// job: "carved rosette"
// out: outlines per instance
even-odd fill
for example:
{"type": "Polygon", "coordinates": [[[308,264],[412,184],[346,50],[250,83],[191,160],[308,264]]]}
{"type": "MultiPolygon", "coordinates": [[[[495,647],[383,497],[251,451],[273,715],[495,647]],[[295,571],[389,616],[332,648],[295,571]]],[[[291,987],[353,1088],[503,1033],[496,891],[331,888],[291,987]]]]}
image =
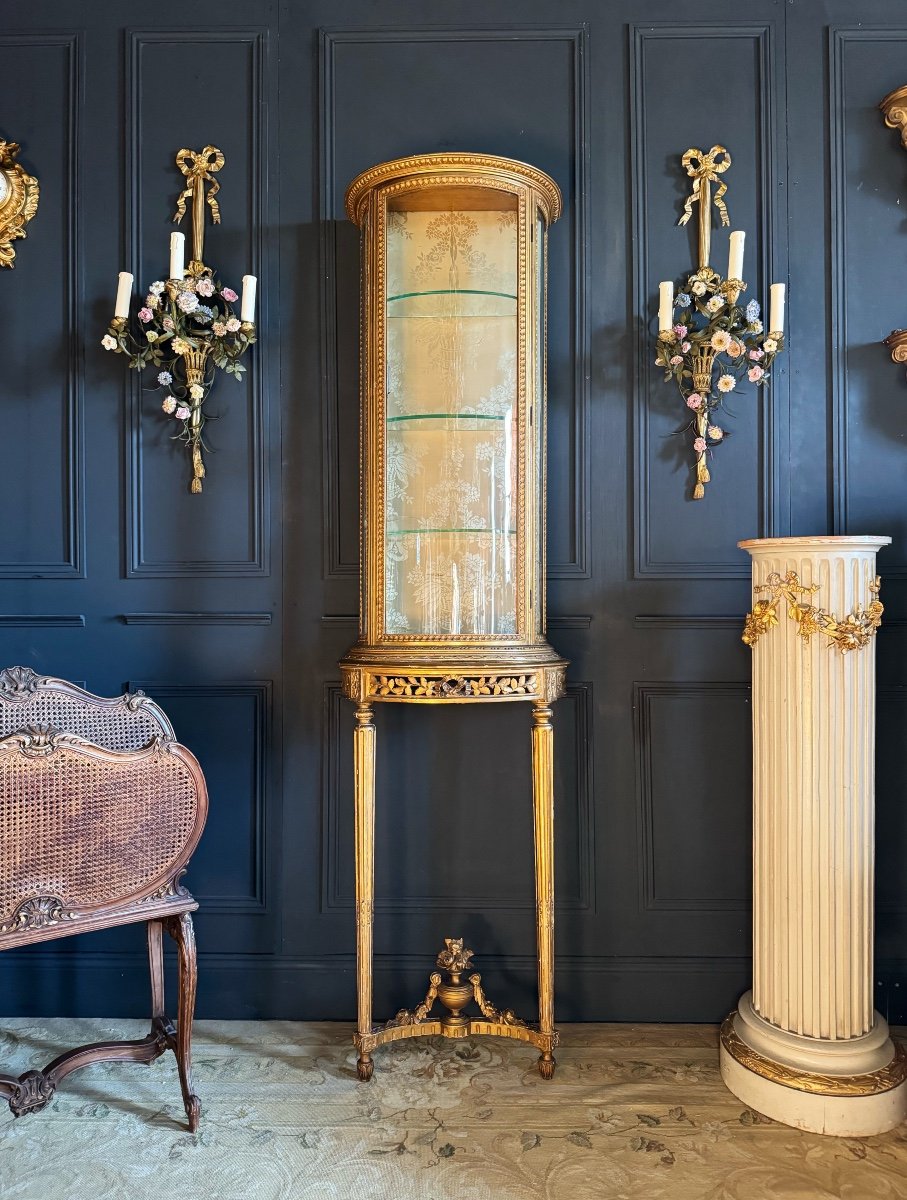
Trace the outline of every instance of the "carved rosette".
{"type": "Polygon", "coordinates": [[[7,701],[25,701],[37,690],[41,683],[41,678],[31,668],[18,666],[14,666],[0,671],[0,699],[7,701]]]}
{"type": "Polygon", "coordinates": [[[20,904],[9,921],[0,926],[0,933],[19,932],[50,927],[67,920],[77,919],[77,913],[66,910],[62,900],[55,896],[38,896],[31,898],[20,904]]]}

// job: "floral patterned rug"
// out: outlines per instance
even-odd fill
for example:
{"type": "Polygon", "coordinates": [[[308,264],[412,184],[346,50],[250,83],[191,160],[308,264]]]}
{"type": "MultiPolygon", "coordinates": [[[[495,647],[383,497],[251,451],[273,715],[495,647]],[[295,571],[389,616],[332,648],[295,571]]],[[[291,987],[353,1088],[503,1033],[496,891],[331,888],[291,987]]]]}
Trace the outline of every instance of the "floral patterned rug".
{"type": "MultiPolygon", "coordinates": [[[[357,1084],[348,1025],[323,1023],[198,1022],[195,1043],[195,1084],[203,1105],[201,1131],[193,1137],[186,1130],[173,1056],[169,1054],[151,1066],[106,1063],[71,1075],[46,1111],[15,1121],[5,1106],[0,1114],[0,1194],[4,1200],[466,1200],[845,1200],[898,1200],[907,1196],[907,1125],[881,1137],[858,1139],[822,1138],[774,1123],[744,1107],[723,1087],[718,1070],[715,1026],[592,1025],[564,1027],[556,1076],[550,1084],[539,1079],[530,1047],[496,1039],[404,1042],[378,1052],[373,1083],[357,1084]]],[[[0,1020],[0,1069],[17,1073],[46,1062],[74,1042],[144,1034],[145,1026],[128,1021],[0,1020]]]]}

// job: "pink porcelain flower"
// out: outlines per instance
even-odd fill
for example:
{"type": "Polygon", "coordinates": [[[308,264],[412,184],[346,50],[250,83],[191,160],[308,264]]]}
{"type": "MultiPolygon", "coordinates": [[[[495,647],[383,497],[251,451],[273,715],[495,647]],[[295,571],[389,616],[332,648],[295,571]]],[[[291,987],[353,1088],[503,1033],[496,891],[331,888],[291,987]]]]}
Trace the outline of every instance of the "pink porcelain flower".
{"type": "Polygon", "coordinates": [[[756,382],[762,378],[765,373],[763,368],[758,365],[753,365],[748,371],[748,379],[752,382],[756,382]]]}
{"type": "Polygon", "coordinates": [[[692,393],[687,397],[686,402],[687,406],[691,409],[696,410],[700,408],[702,404],[702,396],[698,393],[692,393]]]}
{"type": "Polygon", "coordinates": [[[673,355],[669,361],[671,366],[675,366],[680,365],[683,361],[682,355],[673,355]]]}
{"type": "Polygon", "coordinates": [[[691,348],[691,343],[687,341],[684,341],[681,346],[681,351],[685,354],[689,352],[691,348]]]}
{"type": "Polygon", "coordinates": [[[214,284],[210,278],[204,277],[199,279],[196,288],[197,292],[204,297],[209,297],[213,295],[215,290],[214,284]]]}
{"type": "Polygon", "coordinates": [[[221,295],[227,302],[232,303],[238,299],[238,294],[232,289],[228,287],[224,287],[221,292],[221,295]]]}
{"type": "Polygon", "coordinates": [[[693,446],[695,452],[699,454],[704,453],[707,447],[705,439],[701,437],[697,437],[694,441],[693,446]]]}
{"type": "Polygon", "coordinates": [[[138,312],[138,319],[145,324],[152,320],[153,314],[151,309],[147,307],[143,307],[138,312]]]}
{"type": "Polygon", "coordinates": [[[687,326],[680,324],[673,326],[673,330],[676,336],[681,339],[685,337],[688,331],[687,326]]]}
{"type": "Polygon", "coordinates": [[[754,361],[758,361],[764,356],[764,352],[758,349],[754,349],[749,351],[749,358],[754,361]]]}
{"type": "Polygon", "coordinates": [[[176,409],[175,416],[178,420],[187,420],[190,415],[190,409],[185,406],[181,406],[176,409]]]}

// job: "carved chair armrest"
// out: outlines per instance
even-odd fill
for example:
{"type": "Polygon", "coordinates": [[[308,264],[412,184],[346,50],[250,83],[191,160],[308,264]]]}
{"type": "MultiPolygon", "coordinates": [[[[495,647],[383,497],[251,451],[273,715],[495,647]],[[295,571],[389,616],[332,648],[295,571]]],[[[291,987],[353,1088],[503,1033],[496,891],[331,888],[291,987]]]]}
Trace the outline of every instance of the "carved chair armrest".
{"type": "Polygon", "coordinates": [[[76,736],[47,729],[23,730],[0,740],[0,949],[196,907],[195,902],[179,881],[200,838],[207,814],[207,791],[200,766],[188,748],[159,737],[140,750],[107,750],[76,736]]]}

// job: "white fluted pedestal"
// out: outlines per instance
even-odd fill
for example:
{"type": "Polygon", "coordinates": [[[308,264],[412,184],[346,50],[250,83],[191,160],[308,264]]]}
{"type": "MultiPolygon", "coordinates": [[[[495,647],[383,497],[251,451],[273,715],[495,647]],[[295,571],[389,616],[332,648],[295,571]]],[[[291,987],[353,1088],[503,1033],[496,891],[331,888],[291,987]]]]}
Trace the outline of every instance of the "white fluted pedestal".
{"type": "Polygon", "coordinates": [[[907,1116],[907,1059],[890,1039],[886,1022],[873,1008],[875,640],[871,635],[845,652],[833,645],[820,609],[840,621],[857,612],[859,630],[867,632],[877,550],[891,541],[886,537],[764,538],[740,543],[753,559],[754,611],[746,624],[753,643],[754,831],[754,883],[753,986],[721,1028],[721,1074],[730,1090],[753,1109],[780,1121],[815,1132],[850,1136],[869,1135],[890,1129],[907,1116]]]}

